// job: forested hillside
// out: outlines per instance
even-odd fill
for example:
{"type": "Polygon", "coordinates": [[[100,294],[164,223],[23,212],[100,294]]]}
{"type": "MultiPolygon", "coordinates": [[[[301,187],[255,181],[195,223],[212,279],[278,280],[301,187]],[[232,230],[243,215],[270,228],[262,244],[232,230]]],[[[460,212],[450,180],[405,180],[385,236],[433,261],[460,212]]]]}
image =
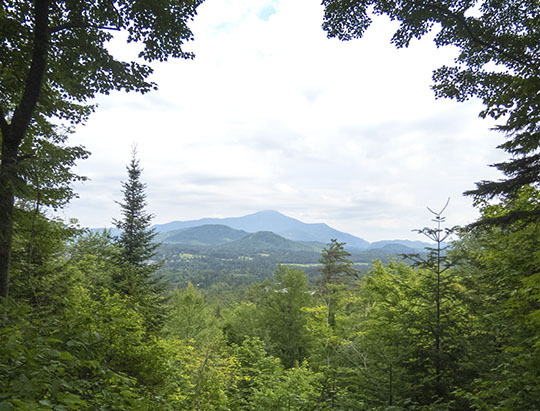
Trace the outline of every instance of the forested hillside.
{"type": "Polygon", "coordinates": [[[384,14],[400,24],[392,42],[400,47],[438,27],[434,42],[461,50],[455,67],[443,67],[434,73],[436,95],[462,101],[475,96],[485,104],[481,115],[495,117],[508,140],[502,146],[510,160],[496,165],[505,178],[479,182],[471,193],[480,217],[466,227],[456,227],[444,217],[447,209],[430,210],[434,219],[418,230],[419,239],[433,242],[431,249],[392,261],[391,254],[409,250],[386,244],[381,248],[350,252],[338,238],[323,244],[297,242],[267,231],[245,233],[220,227],[199,244],[188,230],[172,233],[184,242],[156,243],[159,233],[153,229],[142,165],[135,148],[119,186],[123,197],[116,199],[121,216],[113,221],[119,235],[87,230],[53,216],[75,196],[72,184],[84,178],[72,171],[75,162],[89,155],[84,148],[68,146],[71,125],[84,122],[94,109],[93,97],[118,90],[147,92],[153,89],[150,62],[174,57],[193,58],[183,45],[193,37],[189,26],[201,1],[66,2],[38,0],[0,3],[0,134],[0,410],[536,410],[540,403],[540,120],[539,3],[528,1],[435,1],[324,0],[324,30],[343,41],[362,36],[372,21],[368,13],[384,14]],[[125,63],[113,57],[105,46],[115,30],[144,45],[138,60],[125,63]]]}
{"type": "MultiPolygon", "coordinates": [[[[157,274],[163,276],[171,286],[185,287],[189,281],[203,289],[211,287],[215,283],[226,282],[233,286],[248,285],[253,282],[271,278],[278,265],[283,265],[301,268],[308,276],[313,284],[318,277],[321,264],[318,260],[325,244],[298,242],[288,240],[269,232],[260,232],[252,234],[245,233],[237,240],[231,241],[229,237],[218,244],[209,245],[218,241],[213,230],[211,238],[206,240],[206,244],[198,245],[202,242],[199,229],[194,241],[190,240],[194,229],[185,229],[180,240],[178,233],[169,238],[186,242],[170,242],[159,244],[154,259],[162,264],[157,274]]],[[[393,243],[363,250],[349,249],[350,257],[361,276],[369,270],[373,261],[377,260],[386,263],[390,261],[403,261],[405,254],[426,254],[426,250],[421,248],[412,248],[398,244],[393,243]]],[[[200,226],[206,234],[209,226],[200,226]]]]}

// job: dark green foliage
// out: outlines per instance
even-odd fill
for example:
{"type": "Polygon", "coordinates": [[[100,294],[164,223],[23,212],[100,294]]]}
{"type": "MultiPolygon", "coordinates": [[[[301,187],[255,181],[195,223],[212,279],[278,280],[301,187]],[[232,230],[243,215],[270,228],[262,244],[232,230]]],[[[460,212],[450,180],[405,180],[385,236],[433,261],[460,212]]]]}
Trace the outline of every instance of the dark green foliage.
{"type": "Polygon", "coordinates": [[[102,279],[111,276],[109,257],[90,253],[89,245],[77,245],[78,251],[64,253],[72,258],[66,260],[62,254],[41,254],[42,260],[32,268],[34,273],[48,269],[46,276],[33,279],[40,293],[19,291],[19,281],[16,275],[12,297],[3,300],[1,308],[6,320],[0,329],[2,340],[0,347],[0,376],[3,400],[17,409],[25,410],[44,409],[126,409],[148,409],[161,403],[160,393],[163,389],[161,374],[165,361],[154,341],[147,338],[143,318],[129,298],[114,294],[97,284],[111,283],[102,279]],[[95,274],[102,278],[96,282],[95,274]]]}
{"type": "Polygon", "coordinates": [[[326,306],[327,312],[326,325],[332,327],[335,325],[335,312],[336,302],[334,296],[339,289],[343,284],[348,283],[358,275],[358,271],[353,268],[353,263],[349,258],[351,254],[343,248],[346,243],[339,243],[336,239],[332,239],[330,243],[322,251],[319,261],[323,266],[319,269],[321,276],[318,282],[319,286],[319,291],[318,295],[322,298],[326,306]]]}
{"type": "Polygon", "coordinates": [[[31,181],[37,191],[37,202],[48,196],[53,206],[61,205],[73,194],[67,185],[58,183],[77,179],[68,171],[74,160],[85,157],[87,153],[80,147],[64,148],[60,124],[68,126],[85,121],[95,108],[88,102],[98,94],[106,94],[113,90],[122,90],[146,92],[156,88],[155,84],[147,80],[152,71],[147,62],[165,60],[169,57],[193,58],[192,54],[183,50],[183,44],[193,37],[187,24],[194,16],[201,0],[171,1],[115,1],[107,2],[38,0],[33,2],[0,2],[0,151],[0,297],[8,297],[15,200],[17,196],[29,196],[21,182],[31,181]],[[113,37],[112,31],[127,31],[129,42],[139,42],[142,47],[138,61],[124,62],[113,57],[107,49],[107,44],[113,37]],[[54,171],[55,178],[51,185],[51,175],[36,173],[39,167],[54,171]],[[50,164],[42,155],[46,152],[52,155],[50,164]]]}
{"type": "MultiPolygon", "coordinates": [[[[346,40],[361,37],[372,22],[370,14],[385,15],[400,23],[400,27],[394,34],[392,41],[397,47],[406,47],[415,38],[420,38],[435,29],[434,43],[438,46],[453,46],[458,48],[459,53],[454,66],[443,66],[433,73],[435,96],[452,98],[461,101],[479,97],[485,107],[479,116],[488,117],[505,121],[496,128],[508,137],[508,141],[499,146],[512,156],[509,161],[494,165],[505,174],[506,179],[498,181],[483,181],[477,184],[477,189],[466,192],[477,200],[512,197],[517,193],[520,187],[531,185],[538,188],[540,181],[540,155],[537,151],[540,146],[540,103],[537,96],[540,91],[540,5],[537,1],[501,0],[446,0],[434,1],[412,0],[401,1],[361,0],[324,0],[325,14],[323,26],[330,36],[346,40]]],[[[526,214],[517,215],[513,218],[539,219],[540,208],[533,208],[526,214]]]]}
{"type": "Polygon", "coordinates": [[[408,46],[412,39],[422,37],[435,28],[434,42],[439,46],[452,45],[460,50],[454,65],[442,67],[434,72],[434,89],[437,96],[465,100],[478,97],[485,106],[480,116],[502,121],[496,128],[508,138],[500,147],[511,156],[510,160],[493,165],[505,174],[504,180],[478,182],[476,189],[467,192],[481,209],[482,215],[456,243],[451,253],[455,266],[443,273],[444,265],[433,271],[433,262],[442,263],[440,255],[434,260],[423,261],[429,271],[419,270],[417,283],[406,286],[396,279],[394,292],[386,289],[379,295],[386,310],[404,303],[410,305],[405,312],[394,315],[391,310],[385,314],[371,310],[375,317],[401,327],[393,337],[388,336],[383,339],[393,343],[401,337],[412,351],[404,351],[402,369],[407,377],[411,371],[418,373],[408,391],[408,399],[431,408],[437,408],[426,393],[436,393],[444,409],[494,409],[517,410],[536,409],[539,402],[538,321],[538,223],[540,212],[538,193],[540,182],[540,107],[538,96],[540,90],[539,31],[540,2],[534,1],[475,1],[447,0],[435,1],[325,0],[325,28],[330,36],[346,40],[362,36],[371,22],[370,13],[387,16],[401,24],[391,40],[398,47],[408,46]],[[438,299],[440,304],[439,316],[425,315],[438,299]],[[407,294],[397,299],[388,299],[400,289],[407,294]],[[407,332],[423,330],[412,339],[407,338],[407,332]],[[440,339],[440,349],[428,342],[440,339]],[[494,198],[501,199],[501,204],[488,204],[494,198]],[[437,274],[438,281],[425,281],[437,274]]]}
{"type": "Polygon", "coordinates": [[[221,323],[224,335],[229,344],[241,345],[245,339],[255,337],[261,339],[264,335],[264,331],[261,326],[260,309],[253,301],[241,301],[235,303],[221,311],[221,323]]]}
{"type": "MultiPolygon", "coordinates": [[[[36,317],[35,312],[21,304],[13,304],[8,310],[9,318],[17,318],[17,321],[10,321],[0,329],[2,340],[0,347],[1,380],[3,405],[9,404],[13,407],[8,409],[28,410],[75,409],[90,409],[94,407],[108,407],[116,409],[130,409],[140,397],[134,379],[114,369],[104,359],[99,349],[110,349],[97,329],[84,333],[78,331],[89,318],[74,315],[68,311],[54,317],[44,318],[36,317]]],[[[106,332],[101,326],[99,331],[106,332]]],[[[99,316],[102,312],[93,314],[99,316]]]]}
{"type": "Polygon", "coordinates": [[[71,184],[77,181],[86,181],[85,177],[79,176],[71,170],[77,160],[86,159],[90,153],[80,146],[70,147],[66,145],[68,132],[60,133],[53,127],[46,136],[29,134],[20,147],[21,156],[31,158],[32,161],[21,161],[17,182],[15,186],[15,194],[18,200],[31,202],[38,208],[47,208],[60,209],[76,196],[71,184]]]}
{"type": "Polygon", "coordinates": [[[43,69],[44,82],[41,90],[36,90],[40,97],[37,111],[32,113],[36,121],[46,123],[46,118],[56,117],[79,121],[88,115],[91,108],[83,104],[98,93],[107,93],[111,90],[118,89],[148,91],[156,86],[145,79],[152,71],[149,66],[138,62],[122,62],[114,58],[106,48],[106,44],[112,37],[114,31],[128,31],[128,41],[141,42],[143,47],[139,55],[146,61],[165,60],[170,56],[174,57],[193,58],[192,54],[182,50],[182,45],[193,37],[186,23],[194,17],[196,8],[202,1],[167,2],[117,1],[104,4],[85,1],[72,1],[64,2],[50,1],[33,4],[23,2],[3,3],[0,15],[0,36],[8,41],[1,42],[1,52],[3,69],[0,85],[0,95],[3,103],[2,114],[7,122],[17,109],[22,110],[19,103],[34,73],[29,67],[37,58],[36,53],[43,53],[47,64],[43,69]],[[40,29],[48,31],[38,51],[33,38],[40,29]]]}
{"type": "Polygon", "coordinates": [[[113,278],[120,278],[121,267],[118,263],[119,260],[120,250],[108,231],[104,231],[95,233],[89,232],[76,238],[69,246],[66,254],[70,261],[82,270],[92,286],[96,289],[113,289],[113,278]]]}
{"type": "Polygon", "coordinates": [[[265,287],[259,307],[261,319],[261,323],[268,346],[268,351],[273,355],[281,359],[282,364],[287,368],[300,365],[308,354],[309,338],[305,328],[307,319],[303,308],[310,306],[312,298],[309,292],[307,276],[302,270],[289,267],[279,266],[274,274],[274,282],[265,287]]]}
{"type": "Polygon", "coordinates": [[[201,245],[216,246],[240,239],[246,236],[248,233],[242,230],[236,230],[226,226],[215,224],[214,225],[209,224],[200,226],[171,231],[160,233],[155,240],[166,243],[175,243],[195,245],[201,245]]]}
{"type": "Polygon", "coordinates": [[[465,406],[453,394],[456,388],[471,382],[472,377],[466,351],[471,317],[467,310],[467,295],[463,287],[463,280],[447,271],[444,275],[444,286],[440,286],[437,296],[437,282],[430,270],[414,269],[403,264],[391,264],[386,268],[381,265],[376,266],[366,281],[365,295],[372,301],[368,316],[364,320],[365,338],[362,342],[366,348],[369,366],[363,374],[370,390],[378,394],[387,393],[377,401],[391,401],[404,404],[408,401],[424,406],[434,403],[457,408],[465,406]],[[369,387],[372,371],[385,381],[385,390],[377,391],[374,386],[369,387]]]}
{"type": "Polygon", "coordinates": [[[448,271],[452,266],[447,257],[446,252],[449,246],[444,244],[454,232],[456,228],[442,228],[446,218],[442,215],[449,204],[450,198],[439,213],[427,208],[434,216],[433,221],[436,227],[426,227],[415,231],[425,236],[435,243],[434,247],[427,248],[428,254],[424,259],[418,255],[411,255],[407,257],[413,260],[415,266],[424,269],[430,283],[426,293],[432,301],[432,306],[434,322],[431,333],[433,337],[434,354],[431,355],[435,372],[435,395],[440,402],[449,395],[449,390],[443,379],[443,370],[447,357],[443,340],[448,331],[442,319],[451,317],[452,313],[443,313],[444,301],[449,298],[448,289],[455,279],[451,271],[448,271]]]}
{"type": "Polygon", "coordinates": [[[352,255],[347,251],[344,248],[345,243],[338,242],[336,239],[332,239],[322,251],[319,261],[323,266],[319,269],[322,277],[319,282],[323,285],[342,283],[357,276],[357,272],[353,266],[353,262],[348,258],[352,255]]]}
{"type": "MultiPolygon", "coordinates": [[[[459,269],[469,293],[471,312],[476,316],[472,327],[473,333],[469,341],[473,355],[474,367],[477,377],[471,387],[462,389],[462,394],[469,399],[480,409],[512,409],[519,410],[534,409],[540,401],[540,305],[540,257],[538,245],[540,241],[540,228],[537,222],[528,224],[516,223],[502,227],[482,227],[465,234],[463,240],[457,244],[454,257],[460,261],[459,269]]],[[[527,211],[538,206],[540,199],[539,191],[526,186],[515,198],[500,205],[485,205],[482,209],[482,218],[494,218],[516,212],[527,211]]]]}
{"type": "MultiPolygon", "coordinates": [[[[321,298],[321,284],[313,295],[304,272],[284,265],[275,272],[274,279],[255,284],[241,292],[223,284],[210,288],[206,294],[192,285],[174,292],[169,299],[169,315],[162,334],[157,327],[149,327],[149,300],[139,299],[145,294],[119,292],[114,279],[126,272],[126,262],[120,258],[121,250],[107,232],[88,234],[68,243],[72,230],[40,216],[36,226],[31,270],[26,270],[28,237],[17,237],[13,295],[1,307],[7,318],[1,328],[0,361],[1,407],[8,409],[48,409],[189,410],[196,409],[281,410],[415,409],[444,410],[481,409],[533,410],[539,399],[538,300],[538,229],[537,225],[481,228],[464,234],[447,257],[454,266],[440,273],[439,299],[437,295],[437,277],[429,258],[422,267],[412,267],[403,263],[375,264],[369,274],[359,281],[344,280],[343,270],[328,270],[330,281],[326,285],[331,300],[321,298]],[[38,285],[42,295],[27,289],[29,284],[38,285]],[[438,335],[441,349],[434,343],[438,335]],[[439,300],[439,315],[434,308],[439,300]]],[[[528,188],[508,204],[484,206],[482,215],[495,216],[527,209],[539,200],[538,191],[528,188]]],[[[329,266],[352,267],[339,242],[321,257],[329,266]]],[[[21,217],[21,234],[26,223],[21,217]]]]}
{"type": "Polygon", "coordinates": [[[142,267],[153,257],[158,244],[152,242],[156,235],[155,231],[150,228],[153,216],[146,211],[146,184],[141,182],[141,174],[142,170],[137,159],[135,150],[133,150],[132,157],[129,165],[126,167],[128,175],[128,180],[122,183],[122,187],[123,201],[118,203],[121,209],[122,218],[113,220],[115,227],[120,230],[120,235],[118,239],[118,244],[121,250],[122,259],[126,262],[136,267],[142,267]]]}
{"type": "Polygon", "coordinates": [[[538,165],[538,70],[538,2],[498,1],[325,1],[329,33],[345,38],[360,35],[369,23],[366,6],[373,5],[375,13],[387,14],[403,23],[393,40],[400,47],[439,24],[438,44],[456,44],[461,50],[457,68],[441,68],[435,75],[437,94],[462,100],[475,95],[486,103],[485,114],[507,121],[499,128],[510,137],[504,148],[515,158],[498,166],[509,177],[504,183],[481,183],[474,194],[478,200],[500,194],[501,204],[481,203],[481,221],[505,222],[500,226],[481,225],[461,235],[447,256],[440,245],[446,232],[439,226],[420,230],[439,245],[426,255],[414,256],[419,265],[374,263],[369,275],[359,280],[353,263],[377,255],[350,253],[335,239],[323,251],[319,261],[321,280],[311,290],[305,273],[293,267],[275,267],[279,262],[309,265],[312,272],[317,270],[315,250],[267,233],[252,234],[249,242],[242,241],[213,249],[172,244],[161,249],[173,277],[180,266],[188,288],[173,291],[169,301],[169,317],[163,307],[165,299],[153,274],[158,265],[148,264],[156,250],[137,159],[132,158],[123,190],[121,237],[116,243],[107,232],[72,238],[80,230],[48,218],[44,207],[60,207],[73,196],[69,184],[79,178],[69,170],[74,161],[87,155],[82,148],[68,148],[53,126],[53,117],[79,122],[92,110],[85,102],[96,93],[118,88],[149,90],[148,67],[135,63],[125,65],[112,59],[103,47],[110,27],[128,30],[132,40],[147,39],[143,57],[160,60],[171,54],[186,57],[179,46],[190,34],[184,24],[200,2],[62,3],[40,1],[1,3],[0,32],[7,41],[0,42],[0,123],[2,135],[2,168],[0,172],[0,260],[11,252],[10,224],[14,221],[12,291],[8,298],[6,276],[2,277],[0,344],[0,409],[32,410],[350,410],[391,409],[455,410],[474,409],[533,410],[540,404],[540,282],[538,165]],[[267,278],[273,272],[275,277],[237,292],[233,286],[267,278]],[[208,290],[200,290],[187,281],[196,277],[208,290]],[[477,14],[464,13],[478,5],[477,14]]]}
{"type": "MultiPolygon", "coordinates": [[[[279,264],[296,267],[305,271],[311,282],[315,282],[320,275],[318,270],[321,266],[319,262],[320,252],[276,249],[264,251],[254,247],[250,249],[231,247],[226,248],[166,243],[160,245],[156,250],[156,259],[164,263],[158,272],[171,284],[171,288],[178,287],[185,287],[189,281],[201,288],[208,288],[216,283],[225,282],[235,287],[242,286],[271,277],[279,264]]],[[[399,257],[392,249],[388,250],[384,247],[379,249],[369,250],[351,251],[351,259],[354,263],[354,268],[358,275],[369,270],[371,261],[377,259],[386,262],[399,257]]]]}
{"type": "MultiPolygon", "coordinates": [[[[50,210],[56,210],[66,205],[76,195],[71,186],[74,181],[84,181],[86,178],[76,175],[71,169],[77,160],[86,158],[89,153],[79,146],[73,147],[66,146],[67,133],[61,134],[52,126],[48,136],[35,135],[30,132],[21,146],[21,156],[32,157],[32,161],[21,162],[18,173],[12,184],[13,191],[16,198],[12,217],[16,232],[12,245],[16,247],[21,236],[25,236],[27,259],[27,266],[34,257],[36,239],[40,237],[39,230],[48,224],[42,224],[44,215],[50,210]]],[[[20,261],[20,257],[15,255],[15,261],[20,261]]]]}
{"type": "Polygon", "coordinates": [[[261,232],[251,233],[240,239],[220,246],[220,249],[224,250],[237,249],[243,249],[249,252],[257,251],[260,252],[270,252],[278,250],[292,252],[298,251],[301,252],[319,252],[321,246],[317,243],[306,243],[289,240],[268,231],[259,231],[261,232]]]}
{"type": "Polygon", "coordinates": [[[233,345],[230,352],[238,359],[239,365],[238,383],[229,394],[231,409],[238,410],[309,410],[318,408],[317,394],[319,387],[321,376],[306,367],[297,367],[284,370],[278,359],[267,354],[262,341],[256,338],[248,338],[240,345],[233,345]]]}
{"type": "Polygon", "coordinates": [[[48,219],[32,202],[19,202],[15,215],[15,235],[13,241],[13,252],[14,262],[12,266],[12,294],[17,300],[24,301],[45,312],[54,310],[59,296],[77,278],[69,278],[62,269],[64,263],[62,258],[66,248],[65,243],[81,231],[74,226],[67,226],[57,219],[48,219]]]}
{"type": "Polygon", "coordinates": [[[198,346],[206,346],[214,343],[221,338],[221,333],[217,323],[216,315],[213,309],[206,301],[205,296],[190,283],[188,285],[184,290],[175,289],[168,299],[169,312],[167,321],[164,328],[165,335],[166,334],[185,341],[192,341],[198,346]]]}
{"type": "Polygon", "coordinates": [[[159,268],[159,264],[151,260],[158,245],[152,241],[156,234],[150,227],[153,216],[146,211],[146,185],[140,181],[141,170],[134,148],[128,170],[128,180],[122,184],[123,202],[119,202],[123,219],[113,221],[115,225],[120,231],[120,235],[117,241],[119,252],[119,262],[122,268],[113,279],[115,289],[126,295],[131,296],[138,305],[147,321],[150,328],[158,328],[162,326],[165,315],[163,305],[164,300],[162,294],[166,287],[160,279],[153,274],[159,268]]]}

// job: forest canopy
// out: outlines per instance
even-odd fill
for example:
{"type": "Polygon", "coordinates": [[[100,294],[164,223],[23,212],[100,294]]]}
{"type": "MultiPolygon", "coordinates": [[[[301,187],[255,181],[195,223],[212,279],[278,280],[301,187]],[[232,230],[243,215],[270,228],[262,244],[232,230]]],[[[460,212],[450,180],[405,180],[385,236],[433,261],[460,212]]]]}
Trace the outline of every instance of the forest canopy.
{"type": "Polygon", "coordinates": [[[538,52],[540,4],[536,1],[454,0],[420,1],[326,0],[323,26],[330,36],[348,40],[362,36],[371,22],[371,13],[385,15],[401,23],[392,40],[400,48],[436,29],[435,44],[456,46],[461,50],[454,66],[442,67],[433,74],[435,95],[459,100],[478,97],[485,104],[481,115],[494,117],[508,140],[501,146],[511,158],[495,166],[506,174],[506,180],[479,183],[473,194],[481,218],[467,228],[446,227],[443,212],[435,213],[434,224],[418,230],[436,242],[424,255],[409,255],[407,261],[374,261],[367,274],[358,272],[344,243],[331,238],[321,252],[316,279],[296,267],[274,264],[272,276],[233,288],[224,276],[210,278],[205,290],[188,281],[184,287],[173,287],[160,278],[150,214],[147,209],[143,169],[135,151],[127,168],[127,178],[122,184],[121,217],[114,222],[121,234],[89,232],[48,215],[46,208],[61,207],[75,195],[71,184],[81,178],[72,171],[73,162],[89,155],[84,148],[67,145],[71,125],[85,121],[94,108],[90,103],[92,96],[118,89],[147,92],[156,86],[147,79],[151,71],[147,63],[172,57],[191,58],[182,45],[193,37],[188,25],[201,1],[68,1],[0,2],[0,127],[2,143],[0,177],[0,410],[376,410],[530,410],[540,405],[540,222],[538,96],[540,89],[538,52]],[[140,56],[146,63],[117,61],[103,45],[117,30],[128,32],[128,40],[144,44],[140,56]],[[454,236],[451,246],[442,243],[454,236]]]}

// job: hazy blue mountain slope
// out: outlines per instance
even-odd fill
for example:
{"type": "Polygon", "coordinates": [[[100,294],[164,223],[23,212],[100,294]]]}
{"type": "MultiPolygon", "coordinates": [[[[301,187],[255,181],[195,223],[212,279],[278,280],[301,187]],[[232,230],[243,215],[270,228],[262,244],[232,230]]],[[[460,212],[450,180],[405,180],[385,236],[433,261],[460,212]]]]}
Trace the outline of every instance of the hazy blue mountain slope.
{"type": "Polygon", "coordinates": [[[248,234],[241,239],[219,246],[219,249],[224,250],[233,250],[253,252],[291,251],[309,251],[320,252],[324,244],[319,244],[298,242],[284,238],[272,232],[266,231],[261,231],[254,233],[248,234]]]}
{"type": "Polygon", "coordinates": [[[177,243],[195,245],[200,245],[215,246],[225,244],[229,242],[238,240],[246,236],[248,233],[242,230],[236,230],[224,225],[209,224],[200,226],[187,228],[170,232],[159,233],[158,241],[168,243],[177,243]]]}
{"type": "Polygon", "coordinates": [[[225,225],[232,228],[249,232],[270,231],[290,240],[301,241],[313,241],[327,243],[333,238],[346,243],[351,247],[362,248],[369,246],[368,242],[358,237],[334,229],[323,223],[310,224],[304,223],[298,220],[284,215],[276,211],[262,211],[241,217],[227,218],[207,218],[198,220],[184,221],[177,221],[154,226],[157,232],[164,232],[211,224],[225,225]]]}
{"type": "Polygon", "coordinates": [[[262,231],[272,232],[288,240],[307,242],[327,243],[333,238],[346,243],[346,248],[350,250],[373,250],[380,249],[389,245],[398,245],[409,247],[417,252],[425,249],[429,244],[421,241],[399,240],[392,240],[378,241],[371,244],[363,239],[347,233],[336,230],[323,223],[316,223],[308,224],[274,211],[266,210],[240,217],[228,218],[208,218],[186,221],[176,221],[164,224],[160,224],[153,227],[158,233],[156,242],[178,243],[214,246],[237,240],[247,233],[254,233],[262,231]],[[234,231],[227,232],[224,226],[234,231]],[[236,230],[244,233],[233,233],[236,230]],[[191,228],[195,231],[185,231],[191,228]],[[201,229],[197,227],[207,227],[201,229]]]}
{"type": "Polygon", "coordinates": [[[371,247],[367,250],[362,251],[373,251],[381,253],[385,255],[394,254],[394,255],[405,254],[412,254],[417,253],[420,249],[406,246],[402,244],[396,243],[388,243],[380,247],[371,247]]]}
{"type": "Polygon", "coordinates": [[[370,249],[379,248],[385,247],[389,245],[401,245],[409,248],[415,250],[422,250],[426,247],[433,246],[426,242],[421,241],[401,240],[386,240],[382,241],[372,242],[369,246],[370,249]]]}

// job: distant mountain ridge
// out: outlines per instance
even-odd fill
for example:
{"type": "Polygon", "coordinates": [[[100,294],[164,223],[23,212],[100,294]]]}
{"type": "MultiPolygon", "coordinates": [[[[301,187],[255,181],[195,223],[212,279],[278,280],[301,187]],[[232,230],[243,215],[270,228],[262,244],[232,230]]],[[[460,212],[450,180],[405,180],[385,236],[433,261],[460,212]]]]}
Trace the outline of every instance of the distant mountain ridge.
{"type": "Polygon", "coordinates": [[[237,230],[224,225],[214,224],[205,225],[164,232],[157,232],[156,241],[164,243],[179,243],[193,245],[198,245],[215,246],[239,240],[249,234],[248,232],[241,230],[237,230]]]}
{"type": "MultiPolygon", "coordinates": [[[[345,243],[348,249],[368,250],[383,249],[389,250],[393,249],[396,253],[411,252],[429,247],[429,243],[420,241],[400,240],[387,240],[370,243],[362,238],[337,230],[323,223],[305,223],[272,210],[266,210],[240,217],[224,218],[205,218],[197,220],[177,221],[156,225],[152,227],[157,233],[156,242],[171,243],[199,246],[223,246],[229,243],[237,243],[233,247],[239,247],[241,243],[250,233],[270,232],[285,240],[290,240],[289,247],[296,249],[319,249],[329,242],[333,238],[345,243]],[[305,243],[300,246],[292,244],[298,242],[305,243]]],[[[280,240],[273,238],[272,242],[275,247],[277,243],[285,244],[280,240]]],[[[257,240],[262,247],[261,236],[251,238],[257,240]]],[[[112,229],[111,233],[115,236],[117,230],[112,229]]]]}
{"type": "Polygon", "coordinates": [[[303,251],[320,253],[325,244],[320,243],[307,243],[298,241],[290,240],[269,231],[260,231],[248,234],[244,237],[235,241],[227,243],[219,247],[221,249],[239,249],[247,251],[256,252],[291,251],[303,251]]]}
{"type": "Polygon", "coordinates": [[[224,225],[237,230],[241,230],[252,233],[262,231],[269,231],[287,239],[295,241],[311,241],[327,243],[333,238],[341,242],[345,242],[349,247],[360,248],[367,248],[370,243],[365,240],[350,234],[336,230],[323,223],[304,223],[299,220],[286,216],[276,211],[270,210],[266,210],[247,215],[242,217],[224,218],[204,218],[199,220],[181,221],[176,221],[152,227],[159,233],[206,225],[224,225]]]}

